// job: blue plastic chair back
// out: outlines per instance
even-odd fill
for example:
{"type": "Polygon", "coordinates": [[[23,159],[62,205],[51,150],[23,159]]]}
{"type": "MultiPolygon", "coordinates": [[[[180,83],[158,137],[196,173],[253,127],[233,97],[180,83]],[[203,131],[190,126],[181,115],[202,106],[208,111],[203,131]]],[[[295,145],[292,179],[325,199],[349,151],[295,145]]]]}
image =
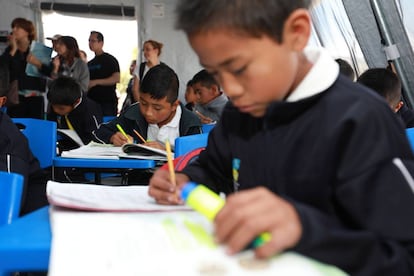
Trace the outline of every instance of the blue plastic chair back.
{"type": "Polygon", "coordinates": [[[215,124],[202,124],[202,132],[205,133],[209,133],[215,126],[215,124]]]}
{"type": "Polygon", "coordinates": [[[410,143],[411,148],[413,151],[414,153],[414,128],[407,128],[406,130],[406,134],[408,139],[410,143]]]}
{"type": "Polygon", "coordinates": [[[0,171],[0,226],[10,224],[14,219],[18,218],[20,210],[24,181],[24,177],[22,175],[15,173],[11,173],[0,171]]]}
{"type": "Polygon", "coordinates": [[[176,138],[175,143],[174,156],[177,157],[187,153],[194,149],[204,147],[207,145],[208,137],[208,133],[204,133],[200,134],[197,134],[185,136],[183,136],[176,138]]]}
{"type": "Polygon", "coordinates": [[[34,156],[39,160],[41,168],[46,168],[52,166],[53,160],[56,154],[57,129],[56,122],[44,120],[28,118],[12,118],[13,122],[21,124],[25,127],[21,132],[28,138],[29,146],[34,156]]]}
{"type": "Polygon", "coordinates": [[[105,123],[111,121],[117,117],[118,116],[103,116],[103,121],[101,122],[105,123]]]}

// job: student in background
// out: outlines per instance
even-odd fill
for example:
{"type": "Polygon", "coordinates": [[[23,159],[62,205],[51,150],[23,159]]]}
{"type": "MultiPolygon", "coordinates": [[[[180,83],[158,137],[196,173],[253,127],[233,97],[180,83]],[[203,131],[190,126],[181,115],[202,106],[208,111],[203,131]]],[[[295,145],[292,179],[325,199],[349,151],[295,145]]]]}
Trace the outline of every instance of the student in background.
{"type": "Polygon", "coordinates": [[[196,103],[193,110],[199,116],[202,123],[207,124],[219,121],[222,111],[228,100],[228,99],[220,89],[219,85],[212,75],[208,73],[205,69],[204,69],[195,74],[192,80],[193,82],[192,86],[197,96],[196,103]]]}
{"type": "Polygon", "coordinates": [[[186,103],[185,107],[193,112],[195,104],[197,100],[197,96],[192,86],[193,84],[193,80],[189,80],[186,85],[185,98],[186,103]]]}
{"type": "Polygon", "coordinates": [[[339,73],[339,65],[322,49],[306,48],[311,33],[310,0],[273,0],[253,1],[231,0],[180,0],[177,9],[178,28],[184,30],[201,63],[219,81],[231,102],[224,109],[221,119],[210,134],[207,147],[196,160],[176,175],[177,187],[173,184],[167,171],[157,170],[150,182],[149,194],[162,204],[181,204],[176,195],[188,180],[204,184],[216,192],[223,192],[228,195],[226,203],[214,220],[216,240],[225,245],[229,254],[234,254],[247,247],[254,238],[267,231],[271,236],[270,241],[255,249],[255,255],[262,259],[286,251],[293,251],[338,267],[353,276],[368,275],[412,275],[414,270],[414,200],[413,186],[414,157],[403,128],[387,105],[365,92],[366,88],[351,82],[339,73]]]}
{"type": "Polygon", "coordinates": [[[353,68],[352,67],[347,61],[340,58],[338,58],[334,60],[338,63],[340,72],[341,73],[349,78],[353,81],[355,80],[355,73],[353,68]]]}
{"type": "MultiPolygon", "coordinates": [[[[12,121],[9,116],[0,110],[0,171],[14,172],[20,174],[24,177],[24,186],[22,198],[22,205],[20,213],[23,215],[35,210],[48,204],[46,196],[46,187],[47,175],[41,170],[39,162],[33,155],[29,147],[28,141],[18,128],[12,121]]],[[[6,64],[0,63],[0,108],[6,103],[7,99],[6,94],[9,88],[9,71],[6,64]]]]}
{"type": "Polygon", "coordinates": [[[390,70],[383,68],[373,68],[367,70],[359,76],[358,80],[356,81],[370,88],[376,92],[382,97],[386,100],[392,111],[398,115],[404,123],[405,127],[408,128],[414,127],[414,113],[405,106],[402,100],[402,94],[401,92],[402,88],[401,83],[398,77],[395,73],[390,70]],[[407,115],[407,111],[413,115],[407,117],[403,117],[401,112],[406,112],[407,115]]]}
{"type": "Polygon", "coordinates": [[[91,99],[100,104],[104,116],[117,116],[118,100],[116,93],[116,85],[120,80],[120,73],[119,64],[116,58],[103,50],[104,40],[102,33],[95,31],[91,31],[89,39],[89,49],[95,53],[95,57],[88,62],[88,66],[90,75],[89,89],[87,96],[91,99]]]}
{"type": "Polygon", "coordinates": [[[162,52],[163,44],[157,41],[153,40],[146,40],[143,45],[143,50],[145,61],[135,68],[134,77],[133,87],[132,89],[134,98],[136,102],[139,102],[139,98],[140,84],[143,78],[150,68],[160,64],[161,62],[159,58],[162,52]]]}
{"type": "MultiPolygon", "coordinates": [[[[80,137],[84,144],[88,144],[92,139],[92,132],[97,129],[100,123],[102,123],[102,112],[99,105],[85,96],[79,84],[73,79],[69,77],[59,77],[51,83],[47,96],[51,107],[47,116],[49,120],[56,121],[59,129],[70,129],[75,131],[80,137]]],[[[75,142],[68,138],[63,137],[59,142],[59,147],[60,151],[73,149],[79,147],[75,142]]]]}
{"type": "Polygon", "coordinates": [[[134,73],[136,66],[136,60],[132,60],[129,68],[129,72],[131,76],[126,89],[126,96],[122,106],[121,113],[122,113],[132,104],[136,102],[134,98],[133,92],[133,88],[135,79],[134,73]]]}
{"type": "Polygon", "coordinates": [[[178,100],[178,92],[179,84],[177,75],[171,68],[164,64],[160,64],[151,68],[144,77],[140,86],[140,94],[139,103],[134,104],[118,117],[110,122],[105,124],[100,125],[98,130],[94,131],[95,141],[103,143],[110,143],[119,146],[134,140],[138,143],[144,143],[133,130],[137,131],[146,141],[146,145],[165,150],[165,142],[167,138],[172,146],[176,137],[201,133],[201,125],[197,116],[185,108],[178,100]],[[116,125],[119,124],[128,135],[128,139],[118,130],[116,125]]]}

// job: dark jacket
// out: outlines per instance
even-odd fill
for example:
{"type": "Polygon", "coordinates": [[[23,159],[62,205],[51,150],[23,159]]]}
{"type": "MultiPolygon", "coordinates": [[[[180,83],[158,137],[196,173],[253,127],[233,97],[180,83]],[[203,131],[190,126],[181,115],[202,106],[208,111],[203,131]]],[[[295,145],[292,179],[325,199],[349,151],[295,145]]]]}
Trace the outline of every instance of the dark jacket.
{"type": "Polygon", "coordinates": [[[207,149],[183,171],[194,181],[205,184],[218,192],[233,193],[235,186],[240,190],[263,186],[291,203],[297,211],[303,227],[303,233],[300,241],[293,250],[325,263],[334,265],[353,275],[414,275],[414,195],[413,191],[414,157],[402,125],[386,103],[362,87],[340,76],[330,88],[314,96],[294,102],[276,102],[271,105],[263,118],[255,118],[239,112],[231,103],[227,104],[220,121],[210,133],[207,149]],[[233,179],[232,163],[239,159],[238,179],[233,179]]]}
{"type": "MultiPolygon", "coordinates": [[[[128,108],[125,112],[118,117],[111,121],[107,123],[101,124],[97,130],[93,132],[94,137],[94,141],[101,143],[110,143],[110,139],[118,130],[115,124],[120,124],[127,134],[134,138],[138,143],[142,143],[138,136],[134,133],[134,129],[142,135],[144,139],[147,139],[147,135],[148,123],[142,115],[139,108],[139,103],[135,103],[128,108]]],[[[201,133],[201,124],[199,118],[194,114],[190,111],[185,108],[182,104],[180,104],[182,111],[179,127],[180,136],[183,136],[201,133]]]]}
{"type": "Polygon", "coordinates": [[[33,155],[29,147],[28,140],[12,121],[8,115],[0,111],[0,171],[14,172],[24,176],[24,186],[22,198],[22,213],[27,213],[47,204],[45,189],[46,183],[46,176],[41,169],[39,162],[33,155]]]}
{"type": "MultiPolygon", "coordinates": [[[[86,144],[93,140],[92,132],[97,129],[102,122],[102,111],[100,107],[97,103],[90,99],[84,96],[80,104],[73,110],[69,113],[68,118],[73,127],[79,136],[82,140],[84,144],[86,144]]],[[[51,107],[48,116],[48,120],[56,121],[58,129],[69,129],[65,118],[55,113],[51,107]]],[[[66,146],[64,146],[64,151],[71,148],[70,144],[72,144],[72,149],[75,145],[69,141],[66,146]]]]}

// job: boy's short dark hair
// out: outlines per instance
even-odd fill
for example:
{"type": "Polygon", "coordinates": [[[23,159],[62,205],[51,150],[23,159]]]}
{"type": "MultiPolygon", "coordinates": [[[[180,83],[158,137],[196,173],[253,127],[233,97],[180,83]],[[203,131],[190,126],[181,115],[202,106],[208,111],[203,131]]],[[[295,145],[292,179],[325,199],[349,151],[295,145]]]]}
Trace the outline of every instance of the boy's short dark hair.
{"type": "Polygon", "coordinates": [[[9,90],[10,84],[9,73],[9,69],[6,63],[0,62],[0,97],[8,96],[7,95],[9,90]]]}
{"type": "Polygon", "coordinates": [[[383,68],[374,68],[366,70],[363,74],[362,73],[356,81],[370,88],[386,99],[390,103],[394,104],[398,103],[401,99],[401,83],[398,77],[395,73],[390,70],[383,68]]]}
{"type": "Polygon", "coordinates": [[[352,80],[356,79],[355,78],[355,74],[354,70],[350,64],[347,61],[340,58],[335,59],[339,66],[340,72],[341,73],[348,77],[352,80]]]}
{"type": "Polygon", "coordinates": [[[210,88],[211,86],[215,85],[218,87],[220,87],[216,80],[215,79],[211,74],[207,72],[208,71],[204,69],[195,74],[192,80],[193,83],[192,84],[200,83],[202,86],[210,88]]]}
{"type": "Polygon", "coordinates": [[[276,41],[281,42],[284,23],[291,13],[295,10],[301,8],[307,9],[310,6],[311,0],[263,0],[257,1],[235,0],[211,0],[207,1],[201,0],[180,0],[176,9],[177,16],[176,27],[183,30],[190,35],[198,32],[210,30],[216,28],[227,28],[236,29],[253,37],[258,37],[265,35],[271,37],[276,41]]]}
{"type": "Polygon", "coordinates": [[[186,86],[188,87],[193,85],[194,83],[193,79],[191,79],[187,82],[186,86]]]}
{"type": "Polygon", "coordinates": [[[51,104],[64,105],[68,105],[73,106],[78,99],[82,97],[82,91],[80,86],[78,82],[72,78],[68,77],[63,77],[63,76],[56,79],[51,83],[47,96],[47,98],[51,104]]]}
{"type": "Polygon", "coordinates": [[[173,69],[162,63],[158,65],[151,68],[145,75],[140,85],[140,93],[150,94],[151,98],[156,99],[161,99],[167,96],[167,101],[172,104],[178,99],[179,81],[177,76],[173,69]]]}

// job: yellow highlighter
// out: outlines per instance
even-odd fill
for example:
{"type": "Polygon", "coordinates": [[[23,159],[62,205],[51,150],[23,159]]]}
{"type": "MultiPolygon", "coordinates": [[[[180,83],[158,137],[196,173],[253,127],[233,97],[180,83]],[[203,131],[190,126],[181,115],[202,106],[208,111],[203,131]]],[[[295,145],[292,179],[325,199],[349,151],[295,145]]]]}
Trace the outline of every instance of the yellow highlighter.
{"type": "Polygon", "coordinates": [[[120,132],[124,135],[128,142],[129,144],[130,140],[129,138],[123,129],[120,124],[116,124],[116,126],[120,132]]]}
{"type": "MultiPolygon", "coordinates": [[[[181,198],[191,207],[196,211],[202,214],[212,221],[225,204],[225,200],[215,193],[203,185],[199,185],[193,182],[187,182],[183,187],[181,191],[181,198]]],[[[271,240],[271,233],[265,232],[256,237],[248,246],[246,249],[256,248],[261,246],[267,242],[271,240]]]]}

